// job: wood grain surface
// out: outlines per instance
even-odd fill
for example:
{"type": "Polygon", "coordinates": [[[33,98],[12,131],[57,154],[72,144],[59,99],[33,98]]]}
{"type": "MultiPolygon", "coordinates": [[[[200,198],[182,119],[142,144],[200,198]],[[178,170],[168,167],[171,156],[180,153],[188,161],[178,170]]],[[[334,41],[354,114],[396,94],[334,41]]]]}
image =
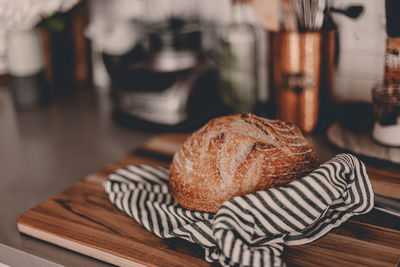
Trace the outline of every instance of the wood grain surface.
{"type": "MultiPolygon", "coordinates": [[[[154,139],[135,152],[111,164],[91,175],[57,195],[20,215],[18,219],[18,228],[20,232],[60,246],[119,266],[209,266],[210,264],[203,260],[203,250],[198,246],[179,239],[160,239],[146,230],[110,203],[104,190],[102,184],[113,171],[128,164],[144,164],[168,166],[174,152],[183,141],[186,135],[161,135],[154,139]]],[[[306,245],[288,247],[285,251],[284,257],[289,266],[397,266],[400,261],[400,220],[396,217],[374,210],[368,214],[354,217],[340,227],[333,230],[328,234],[318,240],[306,245]]],[[[397,172],[386,169],[380,169],[375,166],[368,169],[375,191],[378,187],[381,193],[394,192],[392,188],[400,188],[400,179],[397,172]]]]}

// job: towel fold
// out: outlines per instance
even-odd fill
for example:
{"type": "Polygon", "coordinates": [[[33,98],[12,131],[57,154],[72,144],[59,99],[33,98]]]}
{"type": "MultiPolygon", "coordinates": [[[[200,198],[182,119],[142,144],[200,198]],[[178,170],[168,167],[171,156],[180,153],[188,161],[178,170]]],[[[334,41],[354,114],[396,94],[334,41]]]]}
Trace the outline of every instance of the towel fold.
{"type": "Polygon", "coordinates": [[[285,245],[298,245],[308,243],[322,236],[354,215],[368,213],[374,206],[374,194],[364,164],[351,154],[339,154],[306,176],[283,186],[233,198],[225,202],[216,214],[186,210],[177,203],[170,193],[168,185],[169,170],[158,166],[138,165],[130,165],[115,171],[104,184],[105,189],[111,202],[151,232],[162,238],[178,237],[201,245],[205,250],[205,259],[210,262],[218,262],[223,265],[254,266],[284,266],[281,256],[285,245]]]}

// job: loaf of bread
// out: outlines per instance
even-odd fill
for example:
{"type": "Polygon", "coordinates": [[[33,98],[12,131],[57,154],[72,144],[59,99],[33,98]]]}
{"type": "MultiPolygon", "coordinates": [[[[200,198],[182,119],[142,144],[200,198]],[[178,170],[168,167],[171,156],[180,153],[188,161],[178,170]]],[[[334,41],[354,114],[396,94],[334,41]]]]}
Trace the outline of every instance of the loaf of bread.
{"type": "Polygon", "coordinates": [[[223,202],[233,197],[250,193],[284,184],[303,176],[319,166],[319,161],[313,150],[300,131],[294,124],[277,120],[270,120],[247,113],[226,116],[213,119],[186,139],[184,143],[175,154],[171,165],[169,181],[171,192],[177,202],[187,209],[208,212],[217,212],[223,202]]]}

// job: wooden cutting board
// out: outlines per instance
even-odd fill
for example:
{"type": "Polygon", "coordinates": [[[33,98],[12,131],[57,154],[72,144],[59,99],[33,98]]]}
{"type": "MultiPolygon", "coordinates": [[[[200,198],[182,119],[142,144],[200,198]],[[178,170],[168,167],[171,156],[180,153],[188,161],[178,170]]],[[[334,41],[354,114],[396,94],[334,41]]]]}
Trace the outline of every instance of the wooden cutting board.
{"type": "MultiPolygon", "coordinates": [[[[128,164],[146,164],[168,166],[174,152],[187,136],[178,134],[166,134],[151,140],[140,149],[100,170],[62,192],[20,215],[18,219],[18,228],[20,232],[80,253],[120,266],[134,265],[159,266],[209,266],[210,264],[203,260],[203,250],[197,245],[178,239],[163,240],[153,235],[110,203],[104,190],[102,184],[113,171],[128,164]]],[[[354,217],[318,240],[306,245],[287,247],[284,257],[289,266],[397,266],[400,261],[400,219],[374,210],[368,214],[354,217]]],[[[374,168],[368,170],[375,189],[377,184],[380,193],[389,191],[388,195],[396,195],[394,188],[400,193],[400,182],[399,173],[374,168]]]]}

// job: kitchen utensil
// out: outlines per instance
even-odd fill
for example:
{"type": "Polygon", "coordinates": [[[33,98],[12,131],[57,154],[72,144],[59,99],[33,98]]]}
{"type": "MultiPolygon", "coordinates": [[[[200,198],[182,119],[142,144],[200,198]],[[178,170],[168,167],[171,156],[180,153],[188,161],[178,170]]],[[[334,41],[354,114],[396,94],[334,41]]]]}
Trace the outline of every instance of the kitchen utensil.
{"type": "Polygon", "coordinates": [[[332,114],[333,67],[335,31],[331,31],[326,33],[314,32],[310,32],[298,33],[294,32],[288,33],[275,33],[271,35],[273,54],[272,68],[273,76],[273,94],[276,114],[279,119],[293,122],[306,132],[313,132],[319,126],[329,124],[330,118],[332,114]]]}
{"type": "Polygon", "coordinates": [[[363,6],[350,6],[345,9],[341,9],[335,8],[334,7],[330,8],[330,11],[335,13],[339,13],[344,15],[350,18],[355,19],[359,17],[362,13],[364,9],[363,6]]]}
{"type": "Polygon", "coordinates": [[[293,9],[297,17],[299,31],[303,32],[308,31],[319,31],[321,27],[323,19],[324,2],[317,0],[295,0],[291,3],[293,4],[293,9]]]}

